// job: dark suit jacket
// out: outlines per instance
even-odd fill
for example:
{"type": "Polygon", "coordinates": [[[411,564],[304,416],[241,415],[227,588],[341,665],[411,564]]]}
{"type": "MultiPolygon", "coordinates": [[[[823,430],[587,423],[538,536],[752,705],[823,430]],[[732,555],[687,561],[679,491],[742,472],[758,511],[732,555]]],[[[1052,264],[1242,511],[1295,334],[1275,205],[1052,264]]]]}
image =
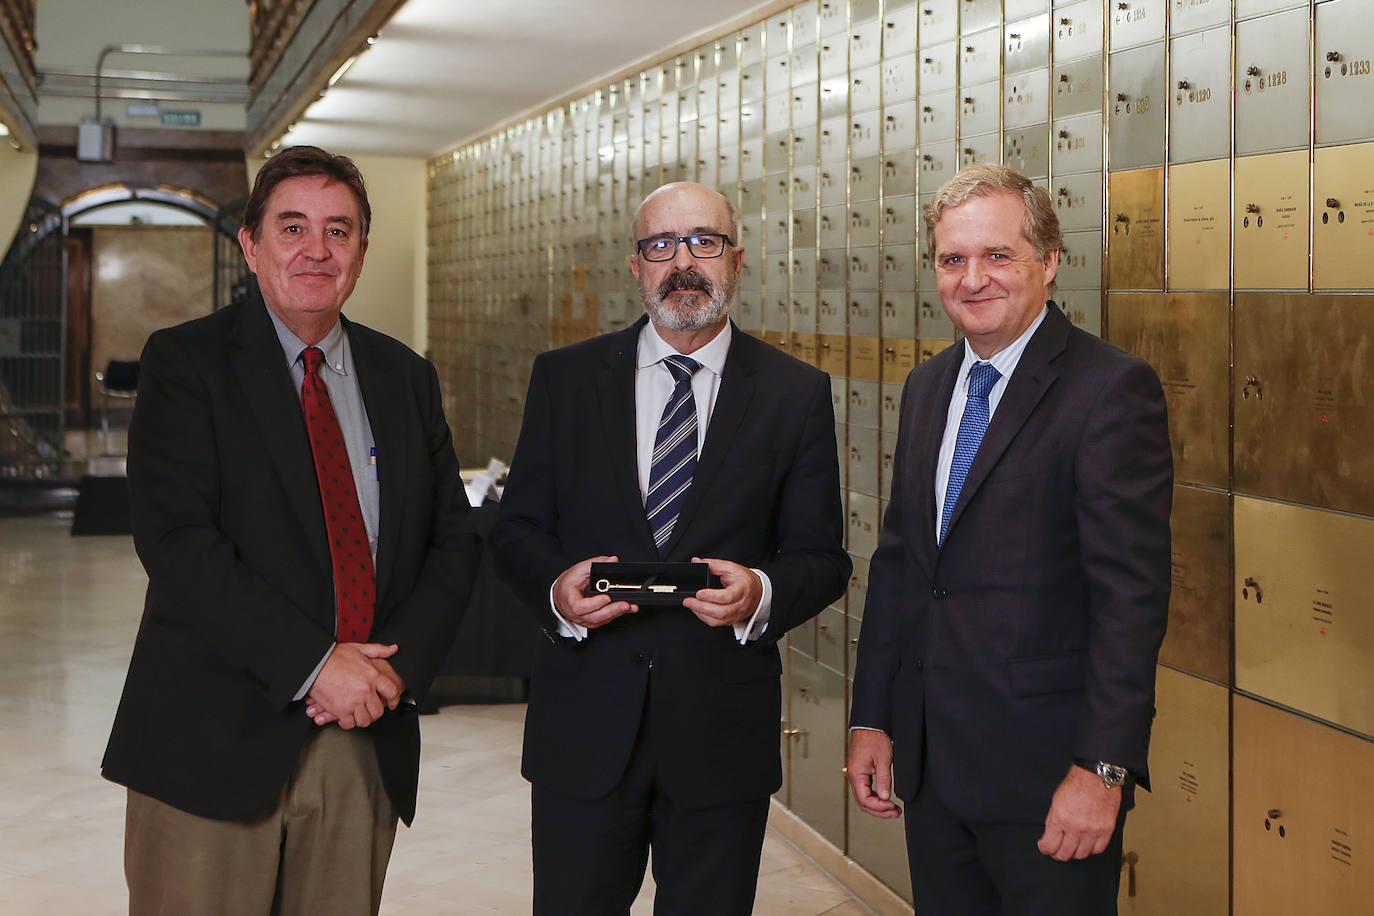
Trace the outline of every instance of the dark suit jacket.
{"type": "Polygon", "coordinates": [[[953,812],[967,820],[1042,822],[1055,790],[1075,758],[1125,765],[1148,788],[1146,754],[1152,719],[1156,659],[1165,630],[1170,584],[1171,457],[1164,396],[1149,365],[1072,326],[1053,303],[1016,367],[966,479],[942,546],[936,546],[934,488],[938,453],[964,348],[956,345],[913,370],[905,384],[893,477],[893,493],[873,559],[858,652],[851,723],[885,730],[894,740],[896,792],[909,800],[925,780],[953,812]]]}
{"type": "Polygon", "coordinates": [[[762,639],[741,647],[730,627],[710,628],[685,609],[642,609],[595,630],[581,643],[557,635],[549,587],[566,568],[593,555],[616,555],[623,561],[658,560],[638,488],[635,437],[635,366],[639,333],[647,317],[627,329],[543,354],[535,360],[520,438],[491,542],[498,565],[550,636],[538,650],[526,726],[523,774],[571,797],[599,798],[619,783],[649,704],[650,733],[669,791],[685,805],[708,805],[766,796],[781,785],[778,745],[781,661],[775,641],[790,628],[811,618],[844,590],[852,566],[842,546],[843,525],[830,388],[827,375],[736,329],[691,489],[669,543],[666,560],[687,561],[696,556],[728,559],[766,572],[774,586],[770,621],[762,639]]]}
{"type": "MultiPolygon", "coordinates": [[[[272,811],[313,727],[301,703],[291,701],[333,641],[335,596],[321,501],[299,399],[264,303],[258,296],[200,319],[152,334],[141,357],[141,385],[130,432],[128,464],[135,546],[149,576],[145,610],[103,766],[105,777],[194,814],[228,820],[251,820],[272,811]]],[[[392,664],[412,694],[423,695],[456,630],[469,592],[477,553],[434,369],[403,344],[345,319],[345,326],[379,459],[380,501],[374,641],[400,645],[392,664]]],[[[414,814],[419,746],[417,715],[405,704],[370,727],[386,787],[397,812],[408,824],[414,814]]]]}

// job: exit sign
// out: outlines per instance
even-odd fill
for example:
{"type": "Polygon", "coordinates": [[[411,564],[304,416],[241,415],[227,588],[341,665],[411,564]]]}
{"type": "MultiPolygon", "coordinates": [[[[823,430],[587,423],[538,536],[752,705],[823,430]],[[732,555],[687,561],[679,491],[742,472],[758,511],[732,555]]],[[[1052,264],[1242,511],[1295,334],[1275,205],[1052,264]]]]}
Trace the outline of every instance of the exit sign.
{"type": "Polygon", "coordinates": [[[163,110],[159,112],[161,125],[166,126],[199,126],[201,122],[201,112],[197,110],[163,110]]]}

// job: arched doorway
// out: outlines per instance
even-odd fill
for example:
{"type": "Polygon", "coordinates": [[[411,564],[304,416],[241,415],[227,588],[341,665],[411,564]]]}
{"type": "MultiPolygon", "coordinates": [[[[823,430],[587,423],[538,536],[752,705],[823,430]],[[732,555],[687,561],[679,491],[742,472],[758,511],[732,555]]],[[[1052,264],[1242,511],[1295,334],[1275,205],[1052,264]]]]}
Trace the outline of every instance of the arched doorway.
{"type": "Polygon", "coordinates": [[[131,402],[104,398],[94,375],[112,360],[135,361],[152,329],[211,312],[244,292],[248,275],[235,238],[244,202],[221,205],[191,191],[169,186],[141,187],[129,184],[110,184],[85,190],[57,204],[34,198],[25,223],[0,268],[0,477],[43,479],[67,474],[69,459],[110,451],[110,440],[73,439],[67,432],[87,429],[114,413],[118,430],[131,402]]]}

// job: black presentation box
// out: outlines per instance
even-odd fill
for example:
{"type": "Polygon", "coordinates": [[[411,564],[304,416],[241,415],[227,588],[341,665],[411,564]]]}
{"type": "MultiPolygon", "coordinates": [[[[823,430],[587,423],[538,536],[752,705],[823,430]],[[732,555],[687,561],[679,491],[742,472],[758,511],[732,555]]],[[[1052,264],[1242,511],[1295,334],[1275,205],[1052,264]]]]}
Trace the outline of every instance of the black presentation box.
{"type": "Polygon", "coordinates": [[[592,563],[587,595],[609,594],[612,598],[646,606],[680,606],[683,598],[692,596],[702,588],[721,588],[721,578],[711,573],[707,563],[631,562],[615,563],[592,563]]]}

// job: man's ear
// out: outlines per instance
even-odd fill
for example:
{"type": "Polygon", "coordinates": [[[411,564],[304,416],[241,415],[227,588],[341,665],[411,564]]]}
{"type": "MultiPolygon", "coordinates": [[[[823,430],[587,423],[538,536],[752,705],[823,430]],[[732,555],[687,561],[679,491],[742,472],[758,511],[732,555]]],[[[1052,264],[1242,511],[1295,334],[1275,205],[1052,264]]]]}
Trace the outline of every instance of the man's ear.
{"type": "Polygon", "coordinates": [[[242,250],[248,265],[250,272],[256,274],[256,242],[251,231],[246,225],[239,229],[237,237],[242,250]]]}
{"type": "Polygon", "coordinates": [[[1047,288],[1053,282],[1056,276],[1060,258],[1061,250],[1057,248],[1047,252],[1044,264],[1044,283],[1047,288]]]}

